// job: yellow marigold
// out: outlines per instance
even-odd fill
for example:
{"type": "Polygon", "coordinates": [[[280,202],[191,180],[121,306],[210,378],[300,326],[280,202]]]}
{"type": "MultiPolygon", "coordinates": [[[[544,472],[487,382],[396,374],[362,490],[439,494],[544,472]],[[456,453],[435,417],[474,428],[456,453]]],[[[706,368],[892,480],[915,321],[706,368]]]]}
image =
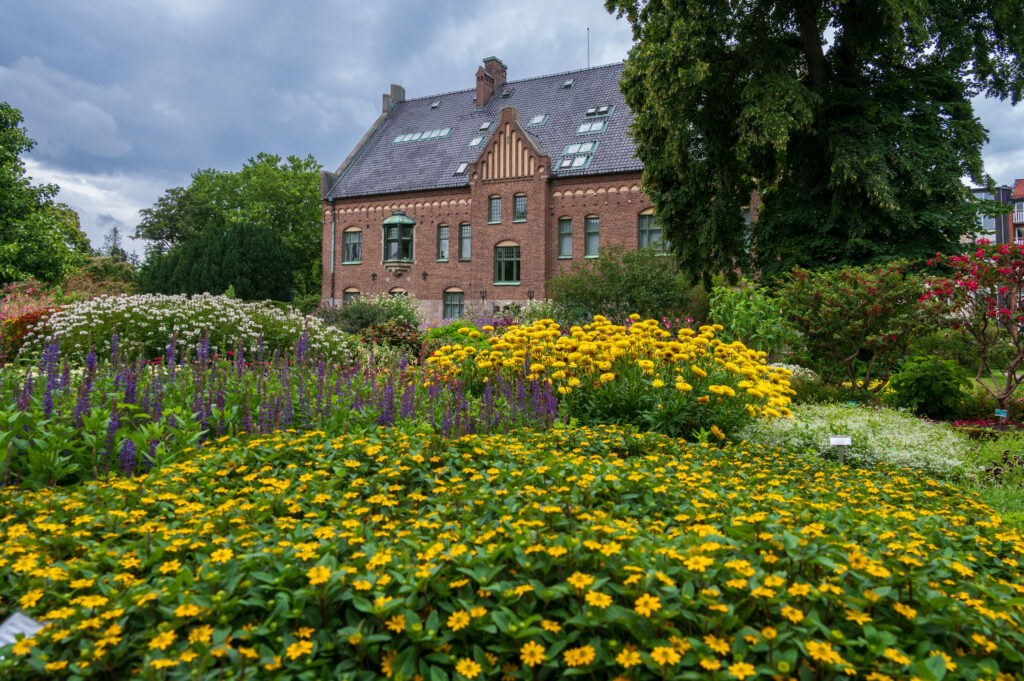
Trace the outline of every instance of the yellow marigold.
{"type": "Polygon", "coordinates": [[[600,375],[599,379],[601,383],[608,383],[612,381],[616,378],[616,374],[612,372],[608,372],[600,375]]]}

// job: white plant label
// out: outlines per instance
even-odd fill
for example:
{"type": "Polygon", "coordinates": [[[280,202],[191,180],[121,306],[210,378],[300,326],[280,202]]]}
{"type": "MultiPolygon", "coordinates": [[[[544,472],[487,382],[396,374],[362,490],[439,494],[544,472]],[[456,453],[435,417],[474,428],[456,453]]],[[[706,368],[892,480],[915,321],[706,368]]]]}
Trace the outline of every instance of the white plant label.
{"type": "Polygon", "coordinates": [[[830,446],[852,446],[852,436],[830,436],[830,446]]]}

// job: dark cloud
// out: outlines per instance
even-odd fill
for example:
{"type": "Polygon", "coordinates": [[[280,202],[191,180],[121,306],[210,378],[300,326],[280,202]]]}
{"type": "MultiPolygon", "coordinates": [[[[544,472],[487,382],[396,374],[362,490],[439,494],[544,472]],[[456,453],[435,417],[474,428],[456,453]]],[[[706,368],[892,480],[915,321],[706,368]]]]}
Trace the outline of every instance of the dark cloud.
{"type": "MultiPolygon", "coordinates": [[[[257,153],[312,155],[329,169],[342,161],[379,113],[381,95],[392,82],[405,86],[409,97],[472,88],[476,68],[485,56],[499,56],[508,66],[511,80],[585,67],[587,63],[587,26],[590,30],[590,63],[596,65],[623,60],[631,44],[630,26],[608,14],[600,1],[531,0],[502,4],[441,0],[428,3],[413,0],[357,1],[323,0],[229,2],[225,0],[116,0],[23,2],[1,0],[5,38],[0,43],[0,97],[23,112],[28,131],[38,142],[29,168],[37,180],[61,184],[63,199],[82,214],[83,225],[95,243],[101,243],[104,214],[134,227],[138,210],[152,204],[166,188],[188,183],[189,174],[199,168],[236,169],[257,153]]],[[[1010,168],[1021,145],[1020,124],[1003,134],[989,121],[1008,117],[1009,105],[994,109],[977,108],[993,139],[985,154],[1010,168]]]]}

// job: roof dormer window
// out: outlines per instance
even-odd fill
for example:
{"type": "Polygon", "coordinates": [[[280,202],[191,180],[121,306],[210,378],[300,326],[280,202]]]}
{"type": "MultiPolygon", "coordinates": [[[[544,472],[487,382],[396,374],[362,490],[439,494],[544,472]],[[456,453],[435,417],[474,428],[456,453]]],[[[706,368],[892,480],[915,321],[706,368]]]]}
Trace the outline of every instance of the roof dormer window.
{"type": "Polygon", "coordinates": [[[602,120],[595,121],[582,123],[578,128],[577,133],[578,134],[598,133],[603,132],[606,126],[606,122],[602,120]]]}
{"type": "Polygon", "coordinates": [[[476,136],[469,141],[468,147],[472,148],[477,147],[481,145],[484,138],[481,136],[476,136]]]}
{"type": "Polygon", "coordinates": [[[538,126],[544,124],[548,118],[548,114],[539,114],[531,118],[527,126],[538,126]]]}
{"type": "Polygon", "coordinates": [[[479,131],[483,132],[489,130],[489,129],[492,124],[491,122],[485,122],[480,124],[479,131]]]}
{"type": "Polygon", "coordinates": [[[440,104],[440,100],[437,100],[432,103],[430,107],[431,109],[435,109],[439,108],[440,104]]]}
{"type": "Polygon", "coordinates": [[[568,89],[566,88],[571,88],[574,83],[574,79],[570,77],[570,79],[565,80],[562,87],[568,89]]]}
{"type": "Polygon", "coordinates": [[[468,168],[468,163],[464,162],[459,164],[454,174],[459,175],[465,174],[468,168]]]}
{"type": "Polygon", "coordinates": [[[585,118],[593,118],[607,116],[613,112],[615,106],[607,105],[600,106],[592,107],[586,110],[584,114],[585,118]]]}

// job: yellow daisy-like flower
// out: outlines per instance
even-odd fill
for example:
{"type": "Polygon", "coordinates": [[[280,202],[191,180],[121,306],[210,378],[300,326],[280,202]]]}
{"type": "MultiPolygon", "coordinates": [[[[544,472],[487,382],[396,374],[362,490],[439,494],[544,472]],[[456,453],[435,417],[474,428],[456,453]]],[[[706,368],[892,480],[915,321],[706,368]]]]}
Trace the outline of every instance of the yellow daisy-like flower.
{"type": "Polygon", "coordinates": [[[464,658],[456,664],[456,672],[461,675],[469,679],[472,679],[479,675],[483,668],[477,663],[471,659],[467,658],[464,658]]]}
{"type": "Polygon", "coordinates": [[[546,651],[545,647],[533,641],[529,641],[520,648],[520,657],[524,665],[531,668],[543,663],[546,651]]]}
{"type": "Polygon", "coordinates": [[[157,649],[164,650],[174,642],[175,638],[175,633],[172,631],[166,631],[159,634],[150,641],[148,645],[149,649],[157,649]]]}
{"type": "Polygon", "coordinates": [[[189,617],[198,615],[201,611],[200,607],[194,604],[182,604],[175,609],[174,614],[179,617],[189,617]]]}
{"type": "Polygon", "coordinates": [[[711,434],[718,440],[725,440],[726,436],[724,432],[716,425],[712,425],[710,429],[711,434]]]}
{"type": "Polygon", "coordinates": [[[327,566],[319,565],[310,569],[307,574],[311,585],[318,585],[326,583],[330,577],[331,573],[330,569],[327,566]]]}
{"type": "Polygon", "coordinates": [[[405,629],[405,618],[404,614],[398,614],[385,621],[386,628],[391,631],[397,633],[402,633],[405,629]]]}
{"type": "Polygon", "coordinates": [[[586,593],[585,600],[591,606],[603,609],[612,604],[612,597],[601,592],[591,590],[586,593]]]}
{"type": "Polygon", "coordinates": [[[59,671],[64,669],[68,666],[68,661],[64,660],[52,662],[45,664],[45,671],[59,671]]]}
{"type": "Polygon", "coordinates": [[[312,653],[313,647],[313,642],[306,640],[301,640],[295,642],[288,646],[285,654],[290,660],[294,660],[304,655],[312,653]]]}
{"type": "Polygon", "coordinates": [[[367,591],[372,589],[372,583],[367,580],[355,580],[351,585],[358,591],[367,591]]]}
{"type": "Polygon", "coordinates": [[[216,563],[225,563],[231,560],[235,553],[230,548],[223,548],[215,551],[210,555],[210,560],[216,563]]]}
{"type": "Polygon", "coordinates": [[[616,378],[616,374],[612,372],[608,372],[600,375],[599,379],[602,384],[608,383],[612,381],[616,378]]]}
{"type": "Polygon", "coordinates": [[[754,666],[743,661],[734,663],[727,668],[731,676],[740,680],[741,681],[749,676],[753,676],[756,674],[756,670],[754,666]]]}
{"type": "Polygon", "coordinates": [[[642,663],[642,657],[638,650],[627,648],[620,652],[618,656],[615,659],[618,664],[627,669],[642,663]]]}
{"type": "Polygon", "coordinates": [[[723,639],[712,635],[708,635],[703,638],[704,643],[710,647],[714,651],[721,655],[726,655],[730,649],[729,643],[723,639]]]}
{"type": "Polygon", "coordinates": [[[658,664],[663,666],[667,666],[677,664],[681,659],[680,654],[672,647],[659,646],[654,648],[651,653],[652,660],[658,664]]]}
{"type": "Polygon", "coordinates": [[[892,661],[902,665],[910,664],[911,660],[899,650],[895,648],[888,648],[883,652],[883,656],[892,661]]]}
{"type": "Polygon", "coordinates": [[[784,606],[781,611],[782,615],[794,623],[798,623],[804,619],[804,614],[801,610],[788,606],[784,606]]]}
{"type": "Polygon", "coordinates": [[[654,379],[652,382],[652,387],[657,388],[662,388],[665,384],[663,380],[659,379],[654,379]]]}
{"type": "Polygon", "coordinates": [[[585,645],[577,648],[569,649],[564,652],[564,656],[567,666],[572,667],[584,666],[588,665],[594,660],[596,653],[593,647],[589,645],[585,645]]]}
{"type": "Polygon", "coordinates": [[[701,667],[707,670],[712,671],[717,670],[721,668],[721,663],[718,659],[710,658],[702,658],[699,663],[701,667]]]}
{"type": "Polygon", "coordinates": [[[578,572],[574,572],[566,581],[580,591],[594,583],[595,579],[591,575],[578,572]]]}
{"type": "Polygon", "coordinates": [[[634,608],[636,612],[645,617],[649,617],[661,608],[661,603],[659,598],[645,593],[636,600],[634,608]]]}
{"type": "Polygon", "coordinates": [[[468,626],[471,620],[469,613],[463,610],[459,610],[452,613],[447,620],[447,625],[454,631],[458,631],[468,626]]]}
{"type": "Polygon", "coordinates": [[[543,619],[540,623],[541,627],[547,631],[552,633],[556,633],[560,632],[562,628],[559,623],[551,620],[543,619]]]}
{"type": "Polygon", "coordinates": [[[148,665],[156,669],[161,669],[173,667],[179,664],[179,660],[173,660],[166,658],[158,658],[150,661],[148,665]]]}
{"type": "Polygon", "coordinates": [[[472,608],[469,612],[470,618],[479,618],[485,616],[488,612],[486,608],[482,606],[477,606],[472,608]]]}

